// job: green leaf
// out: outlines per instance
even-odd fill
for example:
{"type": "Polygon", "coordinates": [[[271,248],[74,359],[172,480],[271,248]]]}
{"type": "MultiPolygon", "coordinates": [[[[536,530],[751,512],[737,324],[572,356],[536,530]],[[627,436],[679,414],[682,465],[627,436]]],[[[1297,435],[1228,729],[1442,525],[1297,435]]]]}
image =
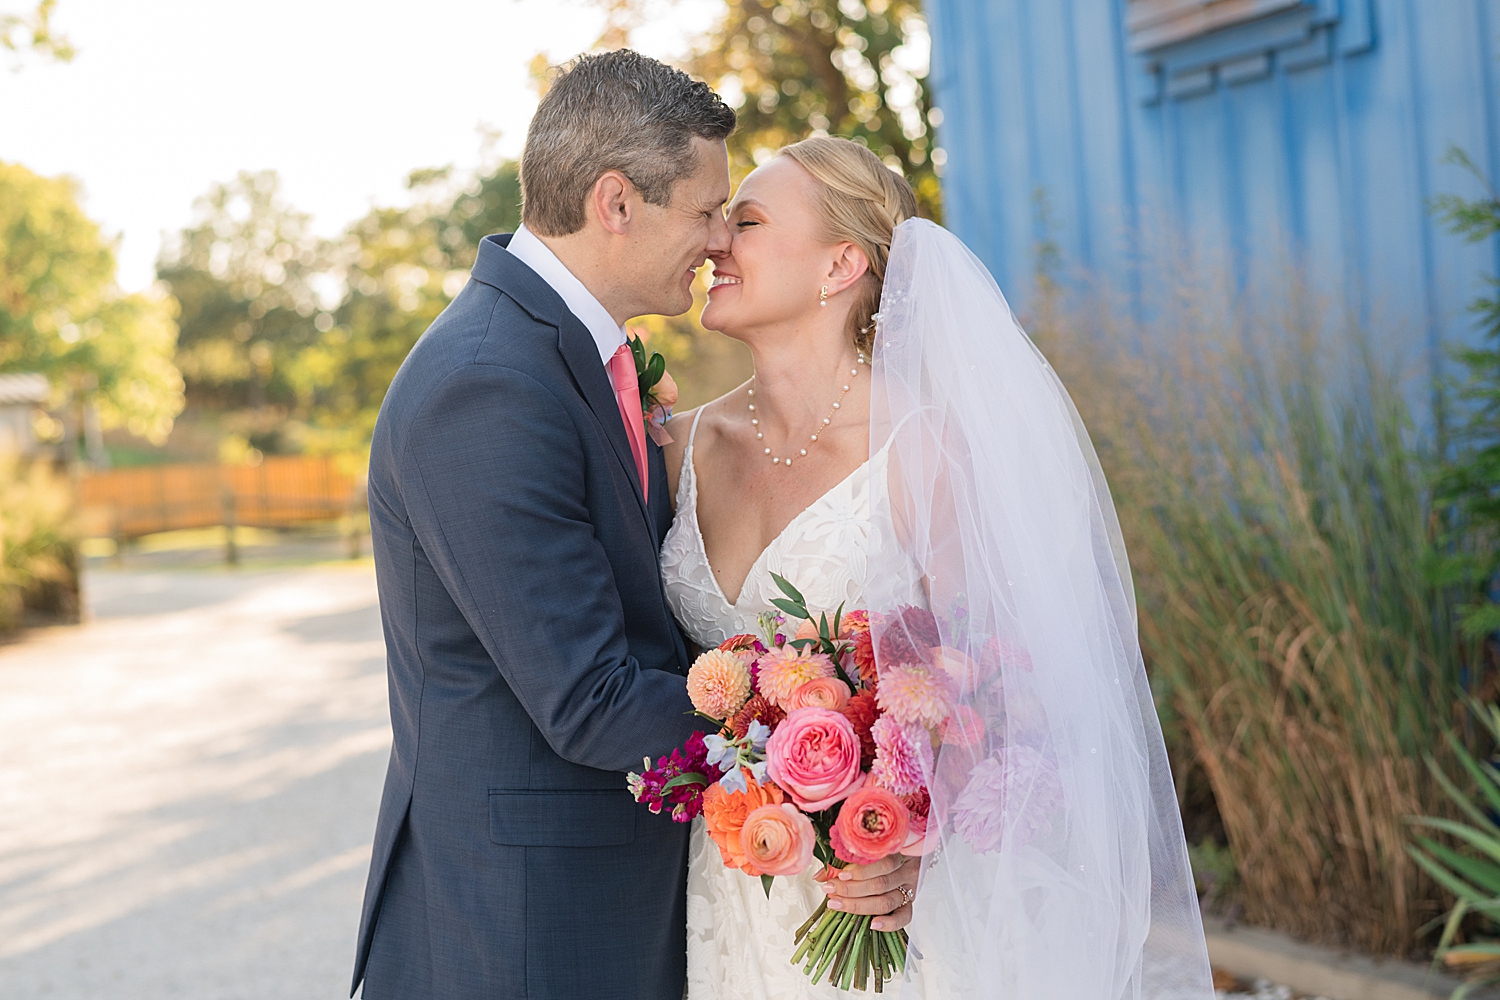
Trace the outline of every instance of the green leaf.
{"type": "Polygon", "coordinates": [[[627,341],[629,345],[638,377],[645,372],[646,365],[646,357],[644,344],[639,337],[630,337],[627,341]]]}
{"type": "Polygon", "coordinates": [[[1459,899],[1477,904],[1485,900],[1484,895],[1455,876],[1428,856],[1415,848],[1408,845],[1407,850],[1411,857],[1436,881],[1459,899]]]}
{"type": "Polygon", "coordinates": [[[698,772],[688,772],[674,777],[663,785],[663,791],[668,791],[688,785],[709,785],[711,780],[698,772]]]}
{"type": "Polygon", "coordinates": [[[1476,829],[1454,821],[1429,817],[1420,817],[1410,821],[1415,825],[1428,827],[1446,832],[1470,844],[1495,860],[1500,862],[1500,841],[1476,829]]]}
{"type": "Polygon", "coordinates": [[[764,874],[760,876],[763,888],[768,899],[771,893],[774,876],[764,874]]]}
{"type": "Polygon", "coordinates": [[[1465,856],[1428,838],[1417,838],[1423,847],[1435,858],[1451,870],[1494,896],[1500,896],[1500,865],[1465,856]]]}
{"type": "Polygon", "coordinates": [[[1500,828],[1482,811],[1469,801],[1468,796],[1453,783],[1442,770],[1431,755],[1427,755],[1426,759],[1429,769],[1441,787],[1453,802],[1480,827],[1496,834],[1500,834],[1500,828]]]}
{"type": "MultiPolygon", "coordinates": [[[[772,573],[773,579],[784,594],[805,608],[806,602],[802,594],[788,581],[778,574],[772,573]]],[[[809,616],[804,614],[799,616],[805,618],[809,616]]]]}
{"type": "Polygon", "coordinates": [[[658,353],[653,353],[646,367],[646,378],[649,385],[655,385],[661,378],[665,372],[666,362],[664,356],[658,353]]]}
{"type": "Polygon", "coordinates": [[[785,599],[773,598],[770,602],[780,610],[795,618],[802,619],[807,619],[809,615],[804,606],[785,599]]]}
{"type": "Polygon", "coordinates": [[[829,640],[830,636],[828,619],[825,611],[820,617],[819,630],[820,638],[825,641],[829,640]]]}
{"type": "Polygon", "coordinates": [[[1475,780],[1492,810],[1500,812],[1500,788],[1496,787],[1493,781],[1458,740],[1455,734],[1448,732],[1446,736],[1461,764],[1475,780]]]}

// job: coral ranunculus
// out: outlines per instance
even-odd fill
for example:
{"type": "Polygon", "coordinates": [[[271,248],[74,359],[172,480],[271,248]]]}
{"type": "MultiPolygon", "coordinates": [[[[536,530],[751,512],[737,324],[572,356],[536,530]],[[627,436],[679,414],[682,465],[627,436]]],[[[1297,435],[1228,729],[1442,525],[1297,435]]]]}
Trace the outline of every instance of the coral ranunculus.
{"type": "Polygon", "coordinates": [[[741,709],[751,696],[751,679],[744,657],[738,654],[711,649],[698,657],[689,670],[686,684],[689,697],[696,710],[715,719],[722,720],[741,709]]]}
{"type": "Polygon", "coordinates": [[[885,789],[873,786],[868,786],[848,796],[830,832],[830,840],[837,857],[852,864],[870,864],[899,851],[906,845],[910,830],[909,810],[902,801],[885,789]]]}
{"type": "Polygon", "coordinates": [[[836,678],[818,678],[800,685],[792,694],[785,705],[788,711],[810,707],[841,711],[848,702],[851,695],[848,685],[836,678]]]}
{"type": "Polygon", "coordinates": [[[745,818],[741,831],[742,855],[757,875],[790,876],[799,874],[808,868],[812,861],[816,834],[809,818],[788,802],[780,805],[768,805],[757,808],[745,818]]]}
{"type": "Polygon", "coordinates": [[[727,792],[718,781],[709,785],[703,794],[703,814],[707,831],[720,850],[725,867],[736,868],[752,874],[758,874],[744,855],[741,839],[741,830],[749,814],[766,805],[779,805],[785,800],[782,791],[773,784],[757,782],[747,776],[747,789],[743,792],[727,792]]]}
{"type": "Polygon", "coordinates": [[[860,741],[850,721],[841,713],[819,708],[802,708],[791,712],[772,734],[767,745],[768,776],[786,791],[799,807],[808,812],[818,812],[842,800],[862,785],[865,777],[860,770],[860,741]]]}

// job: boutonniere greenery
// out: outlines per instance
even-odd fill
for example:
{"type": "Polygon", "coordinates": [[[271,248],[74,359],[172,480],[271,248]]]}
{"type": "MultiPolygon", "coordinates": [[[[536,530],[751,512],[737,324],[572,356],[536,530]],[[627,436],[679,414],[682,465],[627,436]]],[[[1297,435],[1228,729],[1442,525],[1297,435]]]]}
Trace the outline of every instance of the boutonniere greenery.
{"type": "Polygon", "coordinates": [[[652,352],[648,355],[646,347],[641,337],[632,333],[628,337],[638,381],[638,389],[647,431],[652,440],[663,446],[672,440],[665,430],[665,423],[671,416],[678,397],[677,387],[666,371],[666,360],[660,353],[652,352]]]}

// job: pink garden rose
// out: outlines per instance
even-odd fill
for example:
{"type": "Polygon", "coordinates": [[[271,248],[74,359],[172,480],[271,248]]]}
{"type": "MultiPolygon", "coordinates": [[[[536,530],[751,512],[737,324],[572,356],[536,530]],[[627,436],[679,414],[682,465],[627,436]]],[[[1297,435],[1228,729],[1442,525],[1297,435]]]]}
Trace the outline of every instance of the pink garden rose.
{"type": "Polygon", "coordinates": [[[766,749],[769,778],[788,793],[797,806],[808,812],[818,812],[842,800],[862,785],[865,777],[860,770],[860,741],[849,719],[841,713],[821,708],[810,707],[793,710],[771,735],[766,749]]]}
{"type": "Polygon", "coordinates": [[[799,874],[808,868],[812,861],[816,834],[809,818],[792,805],[786,803],[778,805],[765,805],[754,810],[746,818],[740,832],[742,853],[748,864],[759,874],[775,876],[790,876],[799,874]]]}
{"type": "Polygon", "coordinates": [[[871,864],[899,851],[907,844],[910,831],[909,811],[902,801],[885,789],[869,785],[852,794],[846,799],[830,832],[830,841],[837,857],[852,864],[871,864]]]}

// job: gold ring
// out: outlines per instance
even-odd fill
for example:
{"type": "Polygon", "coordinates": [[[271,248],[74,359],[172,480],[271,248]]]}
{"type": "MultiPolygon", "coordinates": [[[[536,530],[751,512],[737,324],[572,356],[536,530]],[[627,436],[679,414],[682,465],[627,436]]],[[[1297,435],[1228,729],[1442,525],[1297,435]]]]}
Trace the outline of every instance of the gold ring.
{"type": "Polygon", "coordinates": [[[904,885],[897,887],[902,895],[903,901],[903,905],[909,905],[914,901],[915,893],[911,887],[904,885]]]}

